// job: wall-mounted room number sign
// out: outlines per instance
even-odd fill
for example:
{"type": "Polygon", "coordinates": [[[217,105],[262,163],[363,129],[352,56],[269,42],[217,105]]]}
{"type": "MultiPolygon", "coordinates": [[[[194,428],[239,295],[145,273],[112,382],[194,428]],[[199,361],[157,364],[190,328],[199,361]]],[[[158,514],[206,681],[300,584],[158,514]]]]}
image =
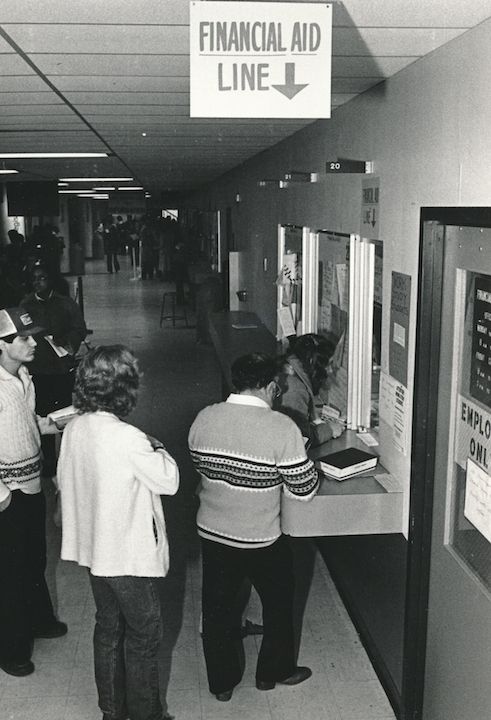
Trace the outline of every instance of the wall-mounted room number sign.
{"type": "Polygon", "coordinates": [[[190,117],[275,118],[329,118],[331,101],[331,50],[332,6],[328,4],[236,1],[225,2],[192,0],[190,7],[190,117]]]}
{"type": "Polygon", "coordinates": [[[330,174],[359,173],[367,173],[369,170],[368,165],[370,164],[365,161],[362,161],[346,159],[330,160],[326,164],[326,173],[330,174]]]}

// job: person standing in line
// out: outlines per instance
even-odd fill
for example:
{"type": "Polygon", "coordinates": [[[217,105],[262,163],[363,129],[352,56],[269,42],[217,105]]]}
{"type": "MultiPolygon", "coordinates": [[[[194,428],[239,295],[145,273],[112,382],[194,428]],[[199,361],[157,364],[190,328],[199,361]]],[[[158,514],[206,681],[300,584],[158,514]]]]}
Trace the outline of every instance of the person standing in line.
{"type": "Polygon", "coordinates": [[[25,364],[33,360],[36,344],[33,335],[43,330],[35,326],[27,312],[20,308],[0,309],[0,587],[0,669],[13,676],[27,676],[35,670],[31,657],[34,638],[55,638],[67,634],[67,625],[56,619],[45,578],[46,560],[45,515],[45,501],[40,482],[40,432],[49,433],[58,432],[56,426],[47,419],[36,416],[34,387],[25,364]]]}
{"type": "Polygon", "coordinates": [[[278,393],[276,360],[264,354],[254,353],[239,358],[232,364],[232,380],[235,390],[226,401],[207,407],[199,413],[190,429],[189,444],[192,459],[201,477],[197,523],[202,545],[203,580],[202,590],[203,644],[210,690],[219,701],[229,701],[242,676],[240,616],[237,612],[237,597],[246,579],[250,580],[262,599],[264,631],[256,669],[256,687],[260,690],[272,690],[276,684],[295,685],[311,677],[311,669],[297,666],[294,652],[293,611],[294,582],[291,551],[288,541],[281,533],[280,508],[282,491],[297,500],[309,501],[316,493],[319,481],[313,462],[307,458],[300,430],[291,419],[272,410],[273,399],[278,393]]]}
{"type": "Polygon", "coordinates": [[[136,405],[140,375],[135,355],[122,345],[96,347],[85,356],[78,367],[74,392],[74,404],[80,414],[69,422],[63,434],[58,465],[58,474],[63,522],[61,557],[87,567],[96,607],[96,623],[94,635],[95,677],[103,720],[152,720],[164,720],[163,709],[159,698],[158,653],[162,631],[159,591],[159,579],[166,575],[169,565],[169,554],[161,496],[177,493],[179,482],[178,466],[161,443],[123,420],[136,405]]]}
{"type": "MultiPolygon", "coordinates": [[[[75,356],[87,334],[87,329],[79,306],[71,297],[63,295],[55,290],[54,284],[55,278],[49,274],[43,266],[35,266],[32,273],[32,283],[33,291],[22,300],[20,304],[30,315],[35,323],[45,329],[44,336],[37,338],[37,347],[35,357],[28,367],[33,377],[36,393],[36,412],[42,416],[71,404],[74,381],[75,356]]],[[[49,436],[42,439],[43,459],[42,475],[46,477],[54,477],[56,470],[56,454],[54,436],[49,436]]]]}

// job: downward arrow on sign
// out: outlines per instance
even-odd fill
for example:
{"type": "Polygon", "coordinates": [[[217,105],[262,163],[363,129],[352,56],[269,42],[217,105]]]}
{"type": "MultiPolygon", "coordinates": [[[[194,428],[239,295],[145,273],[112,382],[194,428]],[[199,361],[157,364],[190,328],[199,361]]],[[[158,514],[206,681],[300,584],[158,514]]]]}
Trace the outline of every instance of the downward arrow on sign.
{"type": "Polygon", "coordinates": [[[285,63],[285,84],[281,85],[272,85],[273,88],[286,96],[290,100],[303,89],[309,85],[307,84],[295,84],[295,63],[285,63]]]}

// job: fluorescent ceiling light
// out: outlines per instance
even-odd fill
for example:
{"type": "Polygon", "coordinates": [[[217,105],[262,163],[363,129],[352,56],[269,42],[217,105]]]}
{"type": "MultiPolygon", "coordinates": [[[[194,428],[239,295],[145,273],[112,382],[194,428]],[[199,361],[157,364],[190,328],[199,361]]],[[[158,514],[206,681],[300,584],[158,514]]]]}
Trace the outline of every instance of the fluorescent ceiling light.
{"type": "Polygon", "coordinates": [[[0,173],[1,175],[12,174],[16,174],[19,172],[16,170],[0,169],[0,173]]]}
{"type": "Polygon", "coordinates": [[[94,190],[97,191],[104,191],[102,192],[109,191],[113,191],[116,189],[115,186],[104,186],[100,187],[94,187],[94,190]]]}
{"type": "Polygon", "coordinates": [[[87,192],[87,190],[81,189],[72,189],[70,190],[60,190],[59,189],[58,194],[78,194],[82,192],[87,192]]]}
{"type": "Polygon", "coordinates": [[[36,152],[28,153],[30,152],[24,152],[22,153],[0,153],[0,159],[38,159],[43,158],[47,159],[58,158],[83,158],[108,157],[108,153],[97,153],[93,152],[87,153],[76,152],[72,153],[68,152],[48,152],[44,153],[36,152]]]}
{"type": "Polygon", "coordinates": [[[60,178],[60,181],[71,182],[117,182],[132,181],[135,179],[132,177],[71,177],[60,178]]]}
{"type": "Polygon", "coordinates": [[[134,187],[121,187],[120,186],[119,191],[142,191],[144,187],[140,186],[136,186],[134,187]]]}
{"type": "Polygon", "coordinates": [[[66,182],[58,182],[58,187],[68,187],[68,183],[66,182]]]}
{"type": "Polygon", "coordinates": [[[79,193],[78,192],[77,197],[83,198],[100,199],[108,199],[109,195],[106,193],[96,193],[82,192],[84,193],[79,193]]]}

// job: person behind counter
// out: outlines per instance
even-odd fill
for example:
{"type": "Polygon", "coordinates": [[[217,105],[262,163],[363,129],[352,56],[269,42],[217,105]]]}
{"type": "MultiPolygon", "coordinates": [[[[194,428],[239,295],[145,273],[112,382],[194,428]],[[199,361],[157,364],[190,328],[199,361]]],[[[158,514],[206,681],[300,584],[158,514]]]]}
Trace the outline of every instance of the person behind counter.
{"type": "Polygon", "coordinates": [[[160,495],[175,495],[179,484],[178,466],[161,443],[123,420],[136,405],[140,375],[134,354],[122,345],[96,347],[85,356],[78,367],[74,393],[74,405],[81,413],[67,424],[62,439],[58,469],[63,521],[61,557],[87,567],[96,607],[96,623],[94,635],[95,674],[100,706],[106,720],[129,718],[133,720],[165,720],[159,694],[158,652],[162,633],[159,581],[167,572],[169,565],[169,550],[160,495]]]}
{"type": "Polygon", "coordinates": [[[190,430],[189,445],[192,459],[201,477],[197,523],[202,543],[203,582],[202,586],[203,644],[210,690],[219,701],[230,701],[235,686],[241,681],[243,669],[240,653],[240,614],[236,615],[236,600],[245,579],[250,579],[262,601],[264,631],[256,669],[256,687],[260,690],[272,690],[276,684],[295,685],[312,676],[309,668],[296,665],[293,632],[293,604],[294,582],[291,551],[288,541],[281,533],[280,508],[282,492],[298,501],[309,501],[316,495],[319,479],[313,462],[307,458],[302,437],[294,422],[271,408],[277,390],[277,360],[264,354],[254,353],[238,358],[232,365],[232,380],[235,390],[226,401],[209,406],[199,413],[190,430]]]}
{"type": "Polygon", "coordinates": [[[319,445],[333,438],[339,437],[344,430],[344,425],[336,420],[322,421],[315,403],[315,399],[328,377],[328,371],[335,349],[334,344],[324,336],[310,332],[295,339],[291,350],[286,356],[283,362],[281,381],[282,394],[276,399],[274,407],[293,419],[300,429],[304,437],[308,438],[313,446],[319,445]]]}

